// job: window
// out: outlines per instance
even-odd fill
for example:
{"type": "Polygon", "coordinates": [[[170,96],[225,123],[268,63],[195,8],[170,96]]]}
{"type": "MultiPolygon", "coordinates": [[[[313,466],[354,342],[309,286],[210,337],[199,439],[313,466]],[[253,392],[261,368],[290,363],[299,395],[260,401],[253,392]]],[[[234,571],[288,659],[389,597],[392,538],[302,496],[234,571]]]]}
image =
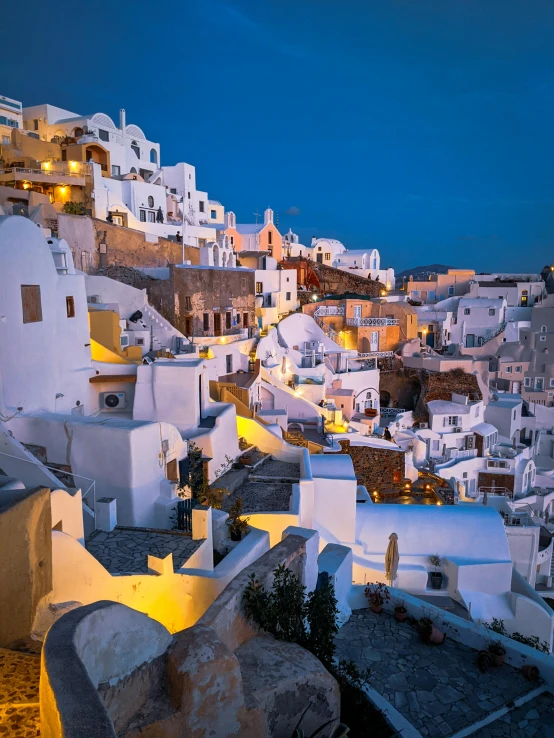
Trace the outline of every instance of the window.
{"type": "Polygon", "coordinates": [[[516,366],[514,370],[517,373],[521,373],[522,367],[520,366],[516,366]]]}
{"type": "Polygon", "coordinates": [[[204,313],[203,316],[203,330],[204,332],[208,332],[210,328],[210,318],[209,313],[204,313]]]}
{"type": "Polygon", "coordinates": [[[150,162],[156,164],[157,164],[158,159],[157,154],[157,152],[153,147],[150,151],[150,162]]]}
{"type": "Polygon", "coordinates": [[[535,380],[535,390],[539,391],[543,391],[544,389],[544,378],[542,377],[536,377],[535,380]]]}
{"type": "Polygon", "coordinates": [[[240,325],[241,321],[241,317],[240,313],[237,313],[236,318],[236,324],[239,325],[240,325]]]}
{"type": "Polygon", "coordinates": [[[120,166],[114,165],[111,166],[111,171],[112,177],[116,176],[120,176],[121,172],[121,170],[120,166]]]}
{"type": "Polygon", "coordinates": [[[146,211],[144,210],[140,210],[139,213],[139,217],[141,222],[146,222],[146,211]]]}
{"type": "Polygon", "coordinates": [[[531,378],[527,377],[525,377],[524,380],[524,386],[526,387],[530,387],[531,385],[531,378]]]}
{"type": "Polygon", "coordinates": [[[508,373],[512,373],[512,368],[511,366],[507,366],[506,368],[506,372],[508,373]]]}
{"type": "Polygon", "coordinates": [[[546,325],[542,325],[540,331],[542,333],[547,333],[547,327],[546,325]]]}
{"type": "Polygon", "coordinates": [[[230,242],[231,246],[234,246],[234,236],[230,236],[230,242]]]}
{"type": "Polygon", "coordinates": [[[458,426],[458,420],[459,420],[458,416],[448,416],[447,419],[446,425],[451,426],[458,426]]]}
{"type": "Polygon", "coordinates": [[[154,208],[154,198],[151,196],[149,196],[148,199],[148,207],[150,208],[154,208]]]}
{"type": "Polygon", "coordinates": [[[465,480],[468,476],[468,472],[463,472],[463,475],[462,475],[465,480]]]}
{"type": "Polygon", "coordinates": [[[199,210],[200,212],[204,212],[204,205],[205,205],[204,201],[199,201],[199,210]]]}
{"type": "Polygon", "coordinates": [[[549,381],[549,385],[550,387],[554,387],[554,379],[551,378],[549,381]]]}
{"type": "Polygon", "coordinates": [[[464,308],[464,315],[470,315],[470,308],[464,308]]]}
{"type": "Polygon", "coordinates": [[[228,374],[232,373],[233,369],[233,356],[232,354],[228,354],[227,356],[226,354],[226,373],[228,374]]]}
{"type": "Polygon", "coordinates": [[[74,297],[72,296],[66,296],[66,309],[67,317],[70,318],[74,318],[75,316],[75,312],[74,297]]]}
{"type": "Polygon", "coordinates": [[[191,199],[191,193],[190,190],[187,194],[188,199],[191,199]]]}
{"type": "Polygon", "coordinates": [[[259,294],[263,292],[263,286],[262,282],[256,282],[256,293],[259,294]]]}
{"type": "Polygon", "coordinates": [[[542,335],[539,338],[539,339],[541,342],[545,342],[546,340],[546,336],[542,335]]]}
{"type": "Polygon", "coordinates": [[[287,292],[286,294],[286,298],[284,298],[288,301],[292,300],[291,299],[291,292],[287,292]]]}
{"type": "Polygon", "coordinates": [[[156,216],[155,212],[151,211],[149,211],[148,214],[148,222],[154,223],[156,220],[156,216]]]}
{"type": "Polygon", "coordinates": [[[123,348],[129,346],[129,336],[125,335],[121,335],[120,338],[120,344],[121,348],[123,348]]]}
{"type": "Polygon", "coordinates": [[[244,328],[248,328],[249,324],[249,318],[248,313],[243,313],[243,326],[244,328]]]}
{"type": "Polygon", "coordinates": [[[217,211],[213,209],[210,211],[210,215],[211,219],[216,219],[217,215],[217,211]]]}
{"type": "Polygon", "coordinates": [[[39,285],[21,285],[22,308],[23,314],[23,323],[27,323],[42,322],[41,292],[39,285]]]}
{"type": "Polygon", "coordinates": [[[494,308],[490,308],[488,311],[489,316],[494,316],[496,311],[495,310],[494,308]]]}
{"type": "Polygon", "coordinates": [[[455,288],[453,286],[449,286],[451,287],[448,287],[448,296],[453,296],[455,292],[455,288]]]}
{"type": "Polygon", "coordinates": [[[172,195],[176,195],[177,193],[177,189],[175,187],[171,187],[169,191],[170,191],[172,195]]]}
{"type": "Polygon", "coordinates": [[[329,261],[331,258],[331,254],[326,252],[324,257],[326,261],[329,261]]]}
{"type": "Polygon", "coordinates": [[[268,233],[268,243],[271,247],[272,243],[272,230],[269,230],[268,233]]]}
{"type": "Polygon", "coordinates": [[[136,341],[136,345],[139,346],[144,346],[144,338],[137,338],[136,341]]]}
{"type": "Polygon", "coordinates": [[[513,417],[513,421],[514,419],[515,421],[517,412],[514,408],[513,417]]]}
{"type": "Polygon", "coordinates": [[[168,480],[177,482],[179,481],[179,477],[178,464],[176,459],[167,462],[166,469],[166,477],[168,480]]]}
{"type": "Polygon", "coordinates": [[[98,130],[99,139],[106,142],[109,142],[109,132],[105,130],[101,129],[98,130]]]}
{"type": "Polygon", "coordinates": [[[6,135],[3,135],[2,138],[2,144],[7,145],[11,144],[10,143],[10,137],[6,135]]]}
{"type": "Polygon", "coordinates": [[[322,247],[320,245],[318,248],[318,252],[321,252],[322,251],[322,247]]]}
{"type": "Polygon", "coordinates": [[[185,311],[189,311],[189,313],[192,309],[191,298],[190,296],[185,296],[184,299],[184,307],[185,311]]]}
{"type": "Polygon", "coordinates": [[[133,141],[131,145],[131,148],[137,157],[138,158],[140,158],[140,149],[136,141],[133,141]]]}
{"type": "Polygon", "coordinates": [[[36,131],[38,130],[39,126],[39,120],[37,119],[33,119],[33,130],[36,131]]]}
{"type": "Polygon", "coordinates": [[[230,329],[232,326],[232,322],[231,317],[232,319],[232,313],[229,311],[226,312],[225,321],[225,325],[226,329],[230,329]]]}

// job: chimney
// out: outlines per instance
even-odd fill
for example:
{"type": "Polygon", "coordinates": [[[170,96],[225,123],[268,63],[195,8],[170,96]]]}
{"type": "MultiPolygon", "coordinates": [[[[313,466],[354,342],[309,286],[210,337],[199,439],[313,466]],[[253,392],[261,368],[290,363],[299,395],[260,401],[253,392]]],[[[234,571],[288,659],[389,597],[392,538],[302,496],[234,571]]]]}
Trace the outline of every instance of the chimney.
{"type": "Polygon", "coordinates": [[[126,127],[126,116],[125,109],[120,109],[120,130],[124,133],[125,133],[126,127]]]}

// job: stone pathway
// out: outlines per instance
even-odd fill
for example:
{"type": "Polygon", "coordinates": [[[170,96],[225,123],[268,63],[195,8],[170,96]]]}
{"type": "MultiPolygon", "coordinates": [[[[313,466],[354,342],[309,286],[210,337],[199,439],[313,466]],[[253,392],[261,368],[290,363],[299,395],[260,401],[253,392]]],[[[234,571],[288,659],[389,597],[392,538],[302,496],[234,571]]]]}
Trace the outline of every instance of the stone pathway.
{"type": "Polygon", "coordinates": [[[554,700],[551,694],[544,693],[480,730],[479,734],[480,738],[554,738],[554,700]]]}
{"type": "Polygon", "coordinates": [[[255,475],[267,476],[281,479],[294,479],[298,480],[300,477],[300,464],[281,461],[270,457],[260,465],[254,472],[255,475]]]}
{"type": "Polygon", "coordinates": [[[283,483],[261,482],[246,482],[223,500],[222,509],[228,513],[232,505],[237,498],[241,498],[243,503],[243,510],[245,514],[268,511],[284,511],[288,512],[290,508],[290,500],[292,493],[292,484],[288,483],[283,483]]]}
{"type": "Polygon", "coordinates": [[[0,649],[0,738],[34,738],[40,735],[39,689],[40,669],[40,656],[22,653],[5,649],[0,649]]]}
{"type": "Polygon", "coordinates": [[[173,554],[174,570],[180,568],[192,555],[204,540],[192,540],[190,536],[176,531],[164,531],[136,528],[117,527],[111,532],[96,531],[85,541],[86,549],[112,574],[125,574],[148,573],[147,560],[149,554],[164,559],[169,553],[173,554]]]}
{"type": "Polygon", "coordinates": [[[484,718],[510,701],[532,690],[533,686],[514,668],[506,664],[482,674],[476,667],[476,651],[447,638],[443,645],[429,645],[421,642],[416,629],[408,623],[398,623],[393,616],[383,612],[377,616],[368,609],[354,611],[349,621],[337,634],[337,659],[352,659],[360,668],[370,667],[373,672],[368,684],[381,694],[423,735],[433,738],[446,737],[484,718]]]}

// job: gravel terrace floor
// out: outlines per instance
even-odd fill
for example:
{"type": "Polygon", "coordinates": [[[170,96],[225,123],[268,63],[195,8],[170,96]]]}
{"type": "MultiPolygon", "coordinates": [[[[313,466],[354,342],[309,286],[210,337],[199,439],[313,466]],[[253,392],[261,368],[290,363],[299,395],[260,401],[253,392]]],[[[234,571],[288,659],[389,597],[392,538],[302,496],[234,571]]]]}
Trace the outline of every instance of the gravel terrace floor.
{"type": "MultiPolygon", "coordinates": [[[[443,645],[429,645],[421,642],[416,629],[408,623],[398,623],[393,616],[384,612],[377,615],[365,609],[353,612],[349,622],[336,634],[337,658],[353,660],[359,667],[373,669],[369,684],[385,697],[423,735],[433,737],[446,737],[480,720],[509,701],[530,691],[534,687],[517,670],[506,664],[481,675],[476,666],[476,651],[447,638],[443,645]]],[[[519,735],[520,733],[490,733],[490,736],[519,735]]],[[[527,732],[520,735],[533,735],[527,732]]]]}
{"type": "Polygon", "coordinates": [[[85,543],[87,549],[111,574],[138,573],[148,574],[147,561],[148,554],[164,559],[169,553],[173,554],[174,570],[180,568],[192,555],[204,540],[192,540],[190,536],[179,532],[171,531],[161,531],[148,529],[116,527],[111,533],[96,531],[88,537],[85,543]]]}
{"type": "Polygon", "coordinates": [[[241,498],[243,503],[243,512],[246,514],[251,513],[273,511],[288,511],[292,489],[292,483],[254,482],[247,482],[225,498],[222,504],[222,509],[228,513],[236,498],[241,498]]]}
{"type": "Polygon", "coordinates": [[[268,458],[255,470],[254,475],[259,476],[268,476],[277,478],[292,479],[298,480],[300,477],[300,465],[295,463],[286,462],[278,460],[272,458],[268,458]]]}

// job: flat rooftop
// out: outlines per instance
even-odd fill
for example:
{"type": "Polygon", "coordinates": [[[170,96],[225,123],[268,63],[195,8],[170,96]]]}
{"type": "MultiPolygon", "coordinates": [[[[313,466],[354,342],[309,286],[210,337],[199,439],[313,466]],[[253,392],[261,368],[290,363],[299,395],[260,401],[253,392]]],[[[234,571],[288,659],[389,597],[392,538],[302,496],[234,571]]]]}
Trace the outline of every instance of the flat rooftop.
{"type": "Polygon", "coordinates": [[[202,543],[204,539],[194,540],[189,535],[176,531],[168,531],[153,529],[121,527],[117,526],[112,532],[96,531],[85,540],[85,548],[112,574],[148,574],[148,554],[163,559],[171,552],[173,555],[173,562],[175,571],[182,567],[202,543]]]}

